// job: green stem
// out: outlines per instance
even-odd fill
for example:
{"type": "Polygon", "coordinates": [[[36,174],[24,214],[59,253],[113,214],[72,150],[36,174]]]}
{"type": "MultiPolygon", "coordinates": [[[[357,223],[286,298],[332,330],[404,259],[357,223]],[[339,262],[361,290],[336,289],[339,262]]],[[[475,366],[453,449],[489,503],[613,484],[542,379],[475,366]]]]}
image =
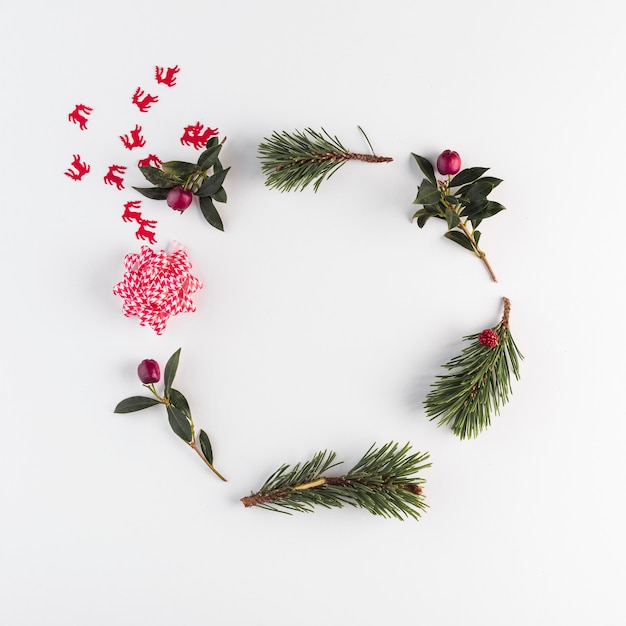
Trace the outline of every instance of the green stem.
{"type": "Polygon", "coordinates": [[[189,444],[192,449],[196,451],[196,452],[204,462],[222,481],[227,482],[227,479],[208,461],[197,444],[195,438],[189,444]]]}
{"type": "MultiPolygon", "coordinates": [[[[480,249],[474,238],[473,233],[468,228],[466,224],[467,220],[464,221],[466,222],[460,221],[457,227],[466,235],[472,246],[477,257],[481,259],[494,283],[498,282],[495,274],[491,266],[486,257],[485,252],[480,249]]],[[[452,209],[459,214],[462,209],[462,205],[459,203],[456,208],[452,207],[444,198],[444,194],[446,193],[448,188],[441,191],[441,200],[446,207],[452,209]]],[[[450,175],[448,175],[448,187],[450,180],[450,175]]],[[[445,218],[445,214],[441,216],[445,218]]]]}
{"type": "Polygon", "coordinates": [[[200,186],[208,174],[208,169],[203,171],[193,173],[188,176],[187,180],[183,186],[184,189],[189,189],[195,194],[198,190],[200,186]]]}
{"type": "Polygon", "coordinates": [[[163,397],[162,397],[158,394],[154,385],[154,383],[150,383],[152,384],[144,384],[144,387],[148,389],[157,399],[161,403],[167,405],[168,403],[167,399],[163,397]]]}
{"type": "Polygon", "coordinates": [[[486,255],[478,246],[473,236],[473,233],[470,232],[465,223],[461,221],[458,226],[468,238],[475,250],[475,253],[482,261],[494,282],[498,282],[494,272],[491,266],[486,257],[486,255]]]}

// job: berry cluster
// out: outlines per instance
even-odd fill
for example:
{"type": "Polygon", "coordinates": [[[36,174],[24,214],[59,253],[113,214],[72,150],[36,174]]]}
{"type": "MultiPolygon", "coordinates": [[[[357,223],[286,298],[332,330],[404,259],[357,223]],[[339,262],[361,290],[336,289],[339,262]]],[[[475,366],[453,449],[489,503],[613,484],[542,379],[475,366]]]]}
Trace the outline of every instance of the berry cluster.
{"type": "Polygon", "coordinates": [[[497,346],[499,338],[495,331],[491,329],[485,329],[480,333],[478,338],[480,343],[488,348],[492,348],[497,346]]]}

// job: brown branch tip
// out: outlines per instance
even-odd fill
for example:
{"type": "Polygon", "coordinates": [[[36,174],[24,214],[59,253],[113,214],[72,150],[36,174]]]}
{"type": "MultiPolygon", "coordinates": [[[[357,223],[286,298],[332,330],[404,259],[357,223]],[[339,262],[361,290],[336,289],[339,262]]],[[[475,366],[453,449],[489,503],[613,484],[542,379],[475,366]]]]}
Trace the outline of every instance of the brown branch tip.
{"type": "Polygon", "coordinates": [[[500,324],[503,328],[507,328],[509,325],[509,321],[510,307],[511,307],[509,298],[503,297],[503,301],[504,307],[502,320],[501,320],[500,324]]]}

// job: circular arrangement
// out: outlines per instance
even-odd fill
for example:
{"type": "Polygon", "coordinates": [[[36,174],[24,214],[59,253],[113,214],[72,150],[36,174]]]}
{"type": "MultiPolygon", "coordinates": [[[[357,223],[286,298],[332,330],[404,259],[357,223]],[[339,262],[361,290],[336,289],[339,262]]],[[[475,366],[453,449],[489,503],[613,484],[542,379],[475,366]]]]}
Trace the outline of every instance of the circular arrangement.
{"type": "MultiPolygon", "coordinates": [[[[165,201],[172,210],[183,213],[196,202],[204,218],[213,227],[224,232],[224,223],[214,204],[228,201],[224,183],[229,170],[222,165],[220,157],[226,139],[218,140],[218,130],[198,121],[184,126],[179,143],[201,154],[192,161],[165,161],[151,152],[136,161],[136,166],[151,187],[132,187],[141,197],[125,201],[122,221],[136,225],[136,239],[147,242],[139,252],[125,255],[123,279],[113,287],[113,293],[123,299],[122,312],[162,335],[172,316],[197,310],[191,296],[203,287],[201,281],[191,273],[192,265],[185,247],[177,242],[168,250],[155,250],[157,221],[143,218],[143,200],[165,201]]],[[[335,452],[322,450],[303,463],[281,465],[257,491],[240,499],[245,507],[255,506],[275,511],[312,511],[317,506],[342,508],[348,504],[388,518],[418,519],[427,507],[420,472],[430,466],[428,453],[412,452],[410,442],[402,447],[392,441],[380,446],[375,444],[345,473],[328,472],[338,465],[335,452]]],[[[512,377],[519,379],[519,362],[523,358],[510,333],[510,301],[503,297],[504,311],[499,324],[463,338],[466,343],[462,352],[442,366],[447,373],[437,376],[423,402],[427,417],[449,427],[459,439],[474,438],[491,424],[491,419],[509,399],[512,377]]],[[[488,196],[503,180],[485,175],[488,167],[463,168],[459,153],[448,148],[440,153],[433,165],[427,158],[412,153],[423,176],[414,203],[422,206],[412,217],[420,229],[432,218],[443,220],[447,227],[446,238],[469,251],[482,262],[493,282],[497,278],[481,246],[480,225],[506,208],[488,196]]],[[[258,154],[267,187],[283,192],[302,191],[311,185],[315,191],[346,163],[356,160],[368,163],[391,163],[393,158],[378,156],[361,128],[372,154],[356,153],[346,148],[338,138],[322,130],[275,131],[259,143],[258,154]]],[[[155,387],[161,380],[161,366],[156,359],[141,359],[136,372],[147,395],[132,396],[117,403],[115,413],[129,413],[164,405],[172,431],[193,449],[218,478],[227,481],[215,468],[212,444],[205,430],[197,432],[187,398],[173,385],[181,353],[180,347],[165,363],[161,392],[155,387]]],[[[139,114],[147,114],[162,96],[138,86],[130,99],[139,114]]],[[[105,184],[123,192],[128,165],[111,163],[102,179],[105,184]]],[[[175,86],[180,69],[177,65],[167,68],[156,66],[154,73],[155,87],[167,90],[175,86]]],[[[147,146],[141,123],[118,137],[124,149],[131,151],[147,146]]],[[[77,103],[67,119],[82,132],[87,130],[95,107],[77,103]]],[[[77,183],[91,173],[91,165],[77,153],[64,174],[77,183]]]]}

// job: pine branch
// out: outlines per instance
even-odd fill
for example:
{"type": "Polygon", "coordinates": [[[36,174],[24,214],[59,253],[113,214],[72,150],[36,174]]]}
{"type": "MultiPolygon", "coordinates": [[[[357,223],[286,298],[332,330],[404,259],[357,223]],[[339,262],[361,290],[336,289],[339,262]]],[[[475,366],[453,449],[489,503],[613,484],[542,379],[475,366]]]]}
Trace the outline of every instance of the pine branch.
{"type": "Polygon", "coordinates": [[[312,183],[316,192],[324,180],[329,178],[348,161],[355,160],[372,163],[389,162],[394,160],[390,157],[381,157],[374,154],[359,154],[351,152],[343,146],[337,137],[331,137],[323,128],[321,133],[308,128],[304,132],[297,130],[293,133],[274,131],[269,139],[265,138],[265,143],[259,144],[258,151],[262,164],[262,171],[267,177],[265,185],[283,191],[302,190],[312,183]]]}
{"type": "Polygon", "coordinates": [[[411,447],[408,443],[399,450],[397,443],[390,442],[379,448],[371,447],[356,465],[344,475],[336,477],[322,476],[326,471],[340,464],[334,462],[337,455],[333,452],[318,452],[307,462],[293,466],[283,465],[270,476],[259,491],[241,499],[245,507],[256,506],[278,512],[287,513],[291,511],[312,512],[317,505],[329,508],[347,505],[363,508],[375,515],[402,520],[409,517],[417,520],[428,505],[424,501],[421,485],[426,481],[414,475],[432,464],[424,462],[430,457],[427,453],[409,453],[411,447]]]}
{"type": "Polygon", "coordinates": [[[499,413],[500,407],[507,403],[511,392],[511,380],[512,376],[519,380],[519,361],[523,358],[512,337],[509,326],[510,301],[503,297],[504,311],[502,319],[496,327],[462,338],[470,344],[464,348],[461,353],[443,366],[452,373],[438,376],[424,402],[426,413],[431,419],[440,418],[438,425],[449,424],[455,435],[462,439],[475,437],[491,424],[491,415],[499,413]]]}

